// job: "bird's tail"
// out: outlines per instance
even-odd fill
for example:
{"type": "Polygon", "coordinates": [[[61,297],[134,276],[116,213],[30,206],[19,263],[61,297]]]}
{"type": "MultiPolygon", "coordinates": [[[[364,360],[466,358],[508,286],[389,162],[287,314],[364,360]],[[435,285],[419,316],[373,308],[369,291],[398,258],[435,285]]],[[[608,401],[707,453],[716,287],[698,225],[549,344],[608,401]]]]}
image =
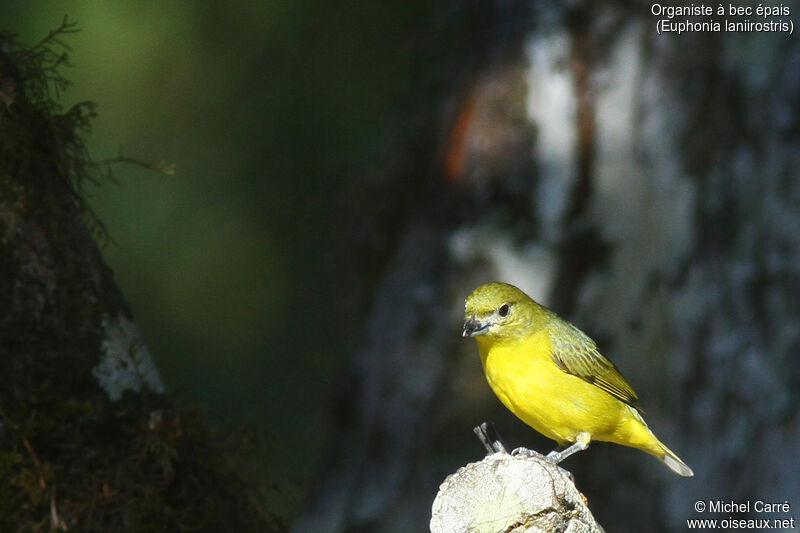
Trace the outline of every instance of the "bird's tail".
{"type": "Polygon", "coordinates": [[[673,452],[660,442],[661,454],[657,455],[667,467],[677,474],[684,477],[692,477],[694,474],[691,468],[685,463],[673,452]]]}
{"type": "Polygon", "coordinates": [[[685,463],[673,452],[659,440],[647,426],[640,414],[634,408],[629,406],[628,411],[632,416],[627,419],[627,433],[624,433],[625,439],[620,441],[614,441],[626,445],[636,447],[658,458],[669,468],[678,475],[685,477],[690,477],[694,475],[692,469],[685,463]]]}

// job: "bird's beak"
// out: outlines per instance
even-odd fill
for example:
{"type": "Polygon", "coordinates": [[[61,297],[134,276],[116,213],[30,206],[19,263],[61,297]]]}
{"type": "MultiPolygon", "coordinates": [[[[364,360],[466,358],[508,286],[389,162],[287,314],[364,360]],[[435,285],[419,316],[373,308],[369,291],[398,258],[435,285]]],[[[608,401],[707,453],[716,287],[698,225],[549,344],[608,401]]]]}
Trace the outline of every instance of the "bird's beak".
{"type": "Polygon", "coordinates": [[[490,324],[488,323],[482,323],[473,316],[465,321],[462,337],[475,337],[484,334],[489,330],[490,324]]]}

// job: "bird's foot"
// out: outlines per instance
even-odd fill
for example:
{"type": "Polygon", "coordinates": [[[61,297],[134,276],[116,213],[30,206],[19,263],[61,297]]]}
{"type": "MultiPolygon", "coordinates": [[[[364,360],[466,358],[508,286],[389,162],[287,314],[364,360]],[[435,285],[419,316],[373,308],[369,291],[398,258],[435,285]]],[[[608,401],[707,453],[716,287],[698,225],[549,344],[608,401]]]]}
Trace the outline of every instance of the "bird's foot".
{"type": "Polygon", "coordinates": [[[561,463],[560,462],[567,457],[563,455],[563,450],[562,452],[556,451],[558,450],[553,450],[546,455],[545,458],[548,462],[555,464],[561,463]]]}
{"type": "Polygon", "coordinates": [[[558,464],[571,455],[577,452],[587,449],[591,440],[591,435],[585,432],[577,434],[576,442],[567,448],[561,451],[554,450],[547,454],[546,460],[554,464],[558,464]]]}
{"type": "Polygon", "coordinates": [[[541,457],[541,454],[533,450],[523,447],[519,447],[512,450],[511,455],[514,456],[537,457],[541,457]]]}

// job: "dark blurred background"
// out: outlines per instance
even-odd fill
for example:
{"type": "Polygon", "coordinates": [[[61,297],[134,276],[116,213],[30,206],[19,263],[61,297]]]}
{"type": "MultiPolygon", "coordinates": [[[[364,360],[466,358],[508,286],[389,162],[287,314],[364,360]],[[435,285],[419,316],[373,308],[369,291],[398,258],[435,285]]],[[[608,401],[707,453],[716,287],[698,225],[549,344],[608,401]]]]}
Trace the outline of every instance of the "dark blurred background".
{"type": "Polygon", "coordinates": [[[74,84],[60,99],[65,106],[88,99],[98,104],[88,147],[97,161],[122,155],[176,165],[176,175],[160,175],[132,165],[115,165],[114,181],[83,191],[112,239],[104,249],[171,393],[179,402],[202,404],[220,423],[245,422],[270,434],[263,462],[253,470],[279,486],[274,509],[302,531],[424,531],[431,503],[442,478],[483,453],[470,428],[491,418],[510,443],[548,450],[551,444],[505,412],[484,383],[475,346],[459,338],[463,298],[477,285],[496,278],[516,284],[591,334],[637,389],[652,429],[696,471],[695,479],[677,479],[658,462],[638,452],[600,443],[567,462],[597,518],[609,531],[681,530],[697,499],[800,501],[798,400],[800,331],[800,185],[796,172],[800,148],[800,46],[795,35],[777,32],[658,34],[649,2],[519,2],[511,0],[453,2],[73,2],[61,5],[5,0],[0,8],[0,27],[36,43],[67,14],[82,30],[66,39],[74,67],[62,73],[74,84]]]}
{"type": "Polygon", "coordinates": [[[112,241],[103,248],[172,394],[185,403],[200,403],[221,421],[242,420],[266,430],[274,439],[270,472],[297,505],[322,444],[326,401],[336,370],[349,351],[343,333],[347,294],[337,292],[347,240],[342,193],[363,178],[364,168],[391,116],[393,100],[411,83],[409,34],[430,9],[425,2],[330,3],[326,2],[216,2],[144,4],[137,2],[49,4],[9,1],[0,6],[1,28],[19,34],[22,43],[37,43],[67,15],[81,31],[65,37],[73,67],[61,73],[74,84],[60,99],[65,108],[84,100],[96,101],[98,114],[87,142],[96,161],[122,155],[175,165],[176,175],[168,176],[124,164],[113,166],[114,181],[84,191],[112,241]]]}

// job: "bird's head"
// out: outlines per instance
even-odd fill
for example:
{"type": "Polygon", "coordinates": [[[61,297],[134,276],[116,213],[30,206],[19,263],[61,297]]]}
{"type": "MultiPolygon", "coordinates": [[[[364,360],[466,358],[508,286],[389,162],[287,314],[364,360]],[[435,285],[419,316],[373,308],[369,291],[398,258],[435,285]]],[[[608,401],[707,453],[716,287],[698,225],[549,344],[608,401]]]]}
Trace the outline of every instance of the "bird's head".
{"type": "Polygon", "coordinates": [[[465,322],[463,332],[463,337],[473,337],[484,336],[491,339],[507,338],[527,333],[534,324],[536,311],[542,308],[523,292],[515,286],[499,282],[493,282],[481,286],[474,290],[468,297],[465,304],[465,322]]]}

